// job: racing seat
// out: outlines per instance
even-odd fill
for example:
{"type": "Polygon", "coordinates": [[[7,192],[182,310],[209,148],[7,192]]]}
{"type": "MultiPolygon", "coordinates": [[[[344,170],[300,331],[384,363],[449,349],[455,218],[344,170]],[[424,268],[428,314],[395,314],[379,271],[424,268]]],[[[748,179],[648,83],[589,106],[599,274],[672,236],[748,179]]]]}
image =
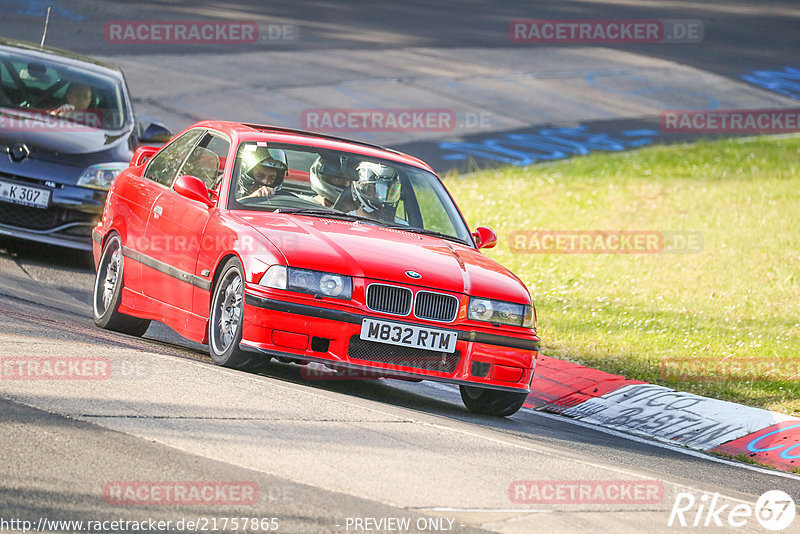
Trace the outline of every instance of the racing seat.
{"type": "Polygon", "coordinates": [[[341,212],[348,213],[358,208],[359,204],[357,200],[354,199],[350,188],[348,187],[343,189],[336,201],[333,205],[332,208],[341,212]]]}
{"type": "Polygon", "coordinates": [[[220,159],[218,155],[209,149],[197,146],[192,153],[185,164],[180,174],[186,174],[194,176],[202,180],[208,189],[213,189],[216,187],[220,173],[220,159]]]}

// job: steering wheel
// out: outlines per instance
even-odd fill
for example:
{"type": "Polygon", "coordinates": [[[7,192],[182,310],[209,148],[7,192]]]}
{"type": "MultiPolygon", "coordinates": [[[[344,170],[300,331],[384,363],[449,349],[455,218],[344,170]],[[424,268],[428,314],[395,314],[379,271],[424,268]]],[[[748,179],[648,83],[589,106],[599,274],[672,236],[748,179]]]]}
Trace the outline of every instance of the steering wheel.
{"type": "MultiPolygon", "coordinates": [[[[57,91],[67,83],[65,80],[59,80],[48,88],[44,90],[35,89],[41,93],[35,101],[29,98],[28,106],[26,107],[33,108],[40,107],[45,100],[52,97],[57,91]]],[[[28,87],[29,93],[33,88],[28,87]]]]}

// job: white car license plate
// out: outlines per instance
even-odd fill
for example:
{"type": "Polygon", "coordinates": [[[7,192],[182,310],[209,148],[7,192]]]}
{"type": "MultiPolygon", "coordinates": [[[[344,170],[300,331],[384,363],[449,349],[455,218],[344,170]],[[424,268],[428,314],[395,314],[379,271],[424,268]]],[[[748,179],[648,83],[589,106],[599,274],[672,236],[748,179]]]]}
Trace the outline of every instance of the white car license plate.
{"type": "Polygon", "coordinates": [[[452,353],[456,351],[457,332],[372,319],[364,317],[359,338],[363,340],[435,351],[440,352],[452,353]]]}
{"type": "Polygon", "coordinates": [[[0,181],[0,200],[7,202],[46,209],[49,205],[51,191],[50,190],[2,181],[0,181]]]}

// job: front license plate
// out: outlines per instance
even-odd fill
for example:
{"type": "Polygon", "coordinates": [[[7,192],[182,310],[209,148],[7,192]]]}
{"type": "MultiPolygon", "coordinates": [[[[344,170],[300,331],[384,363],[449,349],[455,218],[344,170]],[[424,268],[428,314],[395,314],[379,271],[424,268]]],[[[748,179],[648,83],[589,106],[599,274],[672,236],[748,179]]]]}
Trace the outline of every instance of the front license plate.
{"type": "Polygon", "coordinates": [[[0,181],[0,201],[46,209],[49,205],[51,190],[44,189],[2,181],[0,181]]]}
{"type": "Polygon", "coordinates": [[[363,340],[448,353],[452,353],[456,351],[457,332],[378,320],[367,318],[363,318],[360,338],[363,340]]]}

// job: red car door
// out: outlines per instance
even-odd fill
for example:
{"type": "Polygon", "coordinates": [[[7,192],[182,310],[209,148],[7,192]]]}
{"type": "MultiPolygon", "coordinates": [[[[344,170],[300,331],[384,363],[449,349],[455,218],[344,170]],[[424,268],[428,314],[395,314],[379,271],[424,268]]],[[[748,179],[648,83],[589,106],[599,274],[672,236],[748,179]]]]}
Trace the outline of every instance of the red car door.
{"type": "MultiPolygon", "coordinates": [[[[212,208],[200,202],[183,197],[172,189],[167,189],[154,202],[147,225],[146,233],[150,246],[153,268],[148,269],[145,278],[145,294],[166,304],[168,314],[170,310],[188,312],[192,310],[194,287],[209,292],[211,283],[211,275],[196,272],[198,258],[205,228],[212,208]]],[[[187,174],[202,179],[208,188],[213,189],[222,173],[222,165],[230,146],[229,142],[216,134],[206,133],[195,146],[176,176],[187,174]]],[[[182,312],[187,327],[190,319],[182,312]]]]}
{"type": "Polygon", "coordinates": [[[204,130],[195,129],[185,133],[172,141],[153,156],[140,176],[135,173],[128,173],[125,179],[120,181],[119,187],[114,189],[119,198],[115,204],[117,213],[126,223],[123,239],[126,257],[134,261],[127,261],[125,269],[125,286],[129,289],[140,293],[144,293],[143,271],[142,262],[149,253],[149,244],[146,233],[146,228],[154,203],[170,184],[177,169],[204,130]]]}

